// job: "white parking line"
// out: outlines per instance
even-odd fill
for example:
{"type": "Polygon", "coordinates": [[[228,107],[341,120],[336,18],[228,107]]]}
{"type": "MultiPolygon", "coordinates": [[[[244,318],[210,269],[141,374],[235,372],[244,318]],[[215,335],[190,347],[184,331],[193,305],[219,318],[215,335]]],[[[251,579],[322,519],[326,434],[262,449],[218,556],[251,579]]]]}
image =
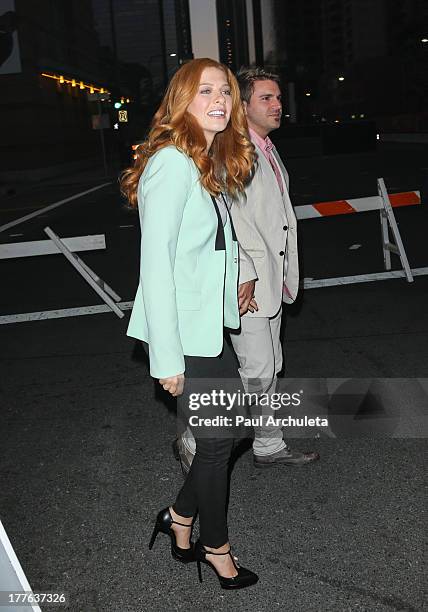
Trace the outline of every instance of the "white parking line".
{"type": "MultiPolygon", "coordinates": [[[[405,277],[406,275],[404,270],[398,270],[396,271],[392,271],[369,274],[321,279],[316,280],[307,278],[304,279],[304,288],[309,289],[334,286],[378,281],[401,278],[405,277]]],[[[412,275],[415,276],[428,275],[428,267],[412,269],[412,275]]]]}
{"type": "MultiPolygon", "coordinates": [[[[31,587],[24,572],[1,521],[0,522],[0,563],[2,570],[2,589],[8,588],[10,595],[11,591],[32,593],[31,587]]],[[[40,608],[37,604],[32,602],[25,605],[24,602],[18,607],[33,612],[41,612],[40,608]]],[[[15,604],[7,605],[6,598],[2,598],[2,602],[1,606],[7,606],[10,610],[15,604]]],[[[6,595],[6,591],[3,591],[3,596],[6,595]]],[[[31,601],[29,598],[27,601],[31,601]]]]}
{"type": "MultiPolygon", "coordinates": [[[[0,325],[5,324],[22,323],[50,319],[106,313],[112,310],[106,305],[96,305],[92,306],[26,313],[0,316],[0,325]]],[[[405,273],[402,269],[397,271],[384,272],[362,275],[331,278],[315,280],[311,278],[304,278],[304,288],[309,289],[333,286],[385,280],[390,279],[396,279],[405,277],[405,273]]],[[[118,302],[117,306],[123,311],[132,309],[134,301],[118,302]]],[[[428,275],[428,267],[412,269],[412,276],[428,275]]]]}
{"type": "Polygon", "coordinates": [[[92,192],[100,189],[106,186],[111,184],[111,182],[107,182],[82,192],[80,192],[74,195],[54,203],[29,214],[14,220],[1,226],[0,227],[0,232],[15,226],[55,208],[75,199],[82,197],[92,192]]]}
{"type": "MultiPolygon", "coordinates": [[[[34,312],[0,316],[0,324],[22,323],[32,321],[79,316],[97,314],[108,312],[112,312],[110,307],[106,305],[93,305],[95,306],[80,307],[46,311],[34,312]]],[[[132,308],[134,301],[129,302],[121,302],[116,305],[122,310],[129,310],[132,308]]]]}

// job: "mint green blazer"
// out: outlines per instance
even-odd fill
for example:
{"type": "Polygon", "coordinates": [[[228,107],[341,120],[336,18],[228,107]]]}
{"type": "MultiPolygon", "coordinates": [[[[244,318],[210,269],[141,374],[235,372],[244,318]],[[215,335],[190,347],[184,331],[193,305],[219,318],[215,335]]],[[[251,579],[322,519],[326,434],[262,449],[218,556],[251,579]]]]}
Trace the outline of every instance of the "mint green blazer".
{"type": "Polygon", "coordinates": [[[166,146],[150,158],[139,181],[138,200],[141,234],[140,278],[127,334],[149,344],[150,374],[156,378],[164,378],[185,372],[184,355],[212,357],[220,354],[223,347],[223,327],[238,328],[240,323],[237,296],[238,272],[238,245],[229,215],[224,227],[215,201],[199,182],[200,174],[193,160],[173,146],[166,146]]]}

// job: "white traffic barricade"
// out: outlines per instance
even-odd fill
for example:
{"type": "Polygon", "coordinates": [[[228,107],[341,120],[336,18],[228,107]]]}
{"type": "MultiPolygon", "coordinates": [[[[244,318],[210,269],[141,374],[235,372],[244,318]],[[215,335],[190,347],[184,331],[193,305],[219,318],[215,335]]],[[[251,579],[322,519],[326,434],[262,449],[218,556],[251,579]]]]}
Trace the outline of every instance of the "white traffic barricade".
{"type": "Polygon", "coordinates": [[[358,283],[405,277],[408,282],[413,282],[413,277],[428,274],[428,267],[411,269],[408,260],[403,243],[393,211],[393,207],[416,205],[421,203],[420,192],[414,191],[388,195],[383,178],[377,178],[378,196],[363,198],[315,203],[317,204],[299,206],[295,208],[296,216],[299,220],[368,211],[380,210],[380,217],[383,255],[385,272],[380,272],[369,274],[333,278],[317,279],[304,278],[302,283],[305,289],[358,283]],[[391,253],[398,255],[403,269],[395,271],[391,271],[391,253]],[[394,242],[390,241],[389,231],[391,231],[394,242]]]}
{"type": "MultiPolygon", "coordinates": [[[[102,249],[106,248],[104,233],[100,235],[74,237],[62,239],[47,226],[44,230],[51,240],[43,240],[0,244],[0,259],[6,259],[62,253],[85,280],[96,292],[110,309],[120,318],[124,317],[122,310],[115,304],[121,300],[119,295],[84,262],[74,251],[82,251],[102,249]]],[[[0,233],[43,214],[67,203],[87,195],[111,184],[111,182],[106,182],[51,204],[0,226],[0,233]]],[[[44,312],[0,316],[0,324],[4,324],[29,320],[40,320],[44,318],[57,318],[63,316],[74,316],[67,313],[71,310],[76,316],[83,313],[84,309],[62,309],[48,313],[44,312]]],[[[88,307],[91,312],[105,312],[105,306],[88,307]]],[[[129,308],[128,303],[123,303],[123,309],[129,308]]]]}
{"type": "MultiPolygon", "coordinates": [[[[360,198],[318,202],[313,204],[296,206],[295,211],[297,219],[300,220],[361,212],[377,210],[383,208],[382,198],[380,194],[379,195],[360,198]]],[[[397,207],[417,205],[421,204],[420,191],[409,191],[389,195],[390,202],[392,207],[397,207]]],[[[379,181],[384,179],[377,179],[379,181]]]]}
{"type": "Polygon", "coordinates": [[[124,314],[121,309],[117,306],[115,302],[120,302],[121,298],[116,292],[88,266],[83,261],[77,254],[72,252],[66,245],[63,240],[48,227],[44,227],[44,231],[54,243],[59,250],[86,281],[119,318],[123,318],[124,314]]]}
{"type": "Polygon", "coordinates": [[[121,297],[80,258],[75,251],[85,251],[102,249],[106,249],[105,234],[74,237],[61,239],[51,228],[47,227],[43,229],[49,237],[49,240],[32,241],[0,244],[0,259],[7,259],[54,254],[63,254],[66,258],[86,281],[90,285],[109,307],[120,318],[124,318],[124,313],[115,303],[121,301],[121,297]]]}
{"type": "MultiPolygon", "coordinates": [[[[51,239],[45,240],[31,241],[0,244],[0,259],[6,259],[55,254],[61,253],[60,248],[51,239]]],[[[92,235],[66,238],[62,240],[63,244],[72,252],[105,249],[106,247],[104,234],[99,235],[92,235]]]]}

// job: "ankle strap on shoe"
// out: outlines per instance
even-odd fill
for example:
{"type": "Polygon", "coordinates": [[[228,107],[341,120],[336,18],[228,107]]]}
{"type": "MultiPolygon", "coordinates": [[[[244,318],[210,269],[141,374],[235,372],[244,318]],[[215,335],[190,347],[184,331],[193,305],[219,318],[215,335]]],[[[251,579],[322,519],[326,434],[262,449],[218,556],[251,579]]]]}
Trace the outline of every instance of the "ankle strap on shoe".
{"type": "Polygon", "coordinates": [[[233,555],[230,547],[227,552],[223,553],[216,553],[208,551],[207,551],[205,547],[204,546],[205,555],[210,554],[218,556],[222,556],[229,555],[231,559],[233,564],[238,571],[240,566],[239,564],[238,559],[238,558],[233,555]]]}
{"type": "Polygon", "coordinates": [[[230,554],[231,556],[231,548],[226,552],[222,553],[212,552],[207,550],[205,546],[203,546],[204,550],[206,554],[210,554],[218,556],[222,556],[230,554]]]}
{"type": "Polygon", "coordinates": [[[191,528],[192,526],[192,524],[189,525],[178,522],[172,519],[171,523],[176,524],[182,526],[191,528]]]}

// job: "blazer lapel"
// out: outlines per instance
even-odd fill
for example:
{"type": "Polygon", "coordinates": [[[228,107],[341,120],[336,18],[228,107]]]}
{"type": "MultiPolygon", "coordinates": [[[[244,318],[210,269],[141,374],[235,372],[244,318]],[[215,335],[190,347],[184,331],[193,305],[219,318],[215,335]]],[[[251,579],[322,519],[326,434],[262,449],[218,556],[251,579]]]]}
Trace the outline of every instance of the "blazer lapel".
{"type": "MultiPolygon", "coordinates": [[[[216,199],[213,195],[210,194],[217,216],[218,226],[217,224],[217,229],[215,246],[215,250],[226,250],[224,230],[222,218],[220,213],[216,199]]],[[[226,210],[227,217],[231,227],[232,240],[237,242],[237,238],[231,215],[230,215],[227,202],[222,192],[221,196],[225,206],[226,210]]]]}
{"type": "Polygon", "coordinates": [[[237,238],[233,222],[232,217],[229,211],[229,206],[223,193],[221,193],[221,197],[226,208],[227,216],[231,226],[231,230],[232,236],[233,241],[237,242],[237,238]]]}

